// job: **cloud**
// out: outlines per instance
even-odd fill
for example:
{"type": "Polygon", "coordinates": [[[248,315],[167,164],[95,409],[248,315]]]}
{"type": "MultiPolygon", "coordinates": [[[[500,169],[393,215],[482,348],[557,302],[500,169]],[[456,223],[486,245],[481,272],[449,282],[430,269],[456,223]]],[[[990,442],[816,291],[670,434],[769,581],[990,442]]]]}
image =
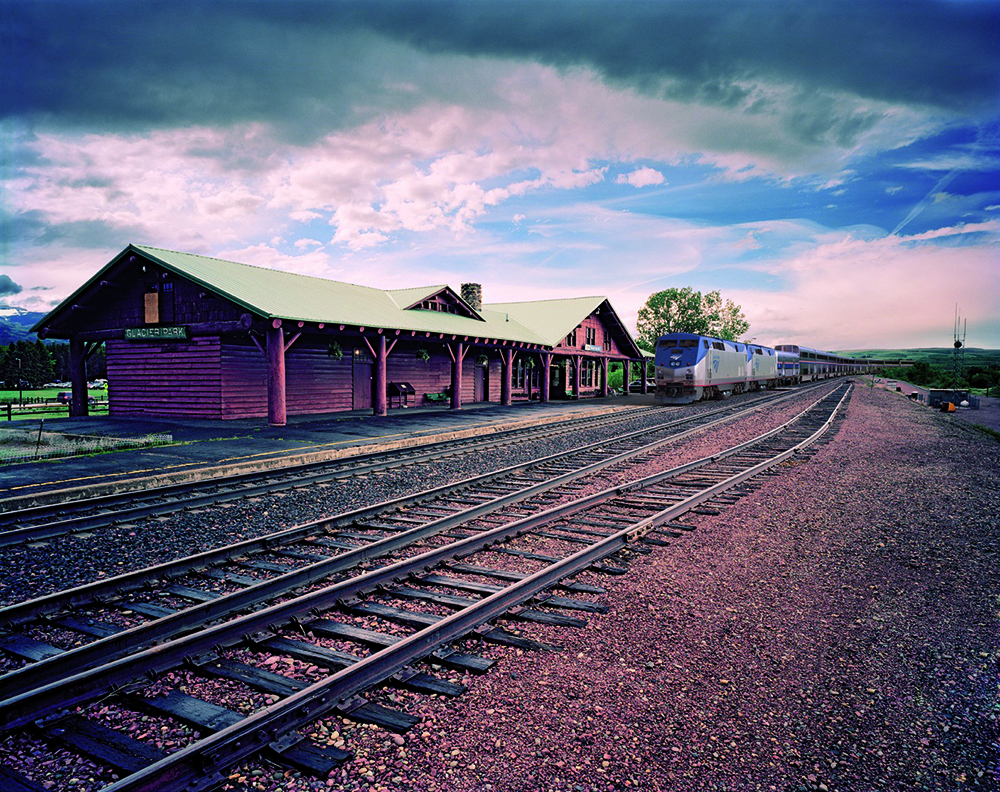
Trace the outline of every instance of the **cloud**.
{"type": "Polygon", "coordinates": [[[639,188],[647,186],[667,184],[663,173],[654,169],[645,166],[628,174],[620,174],[615,182],[622,184],[627,184],[639,188]]]}
{"type": "Polygon", "coordinates": [[[814,246],[791,257],[768,263],[768,270],[787,279],[788,288],[782,291],[739,290],[735,294],[751,323],[751,334],[768,343],[793,343],[833,350],[841,349],[945,346],[949,343],[954,307],[957,302],[980,338],[996,337],[1000,328],[995,306],[1000,305],[1000,285],[996,277],[996,257],[1000,239],[1000,221],[942,228],[909,237],[889,236],[866,240],[847,235],[814,246]]]}
{"type": "Polygon", "coordinates": [[[0,274],[0,297],[6,297],[21,293],[24,288],[14,281],[6,274],[0,274]]]}
{"type": "MultiPolygon", "coordinates": [[[[1000,83],[1000,13],[994,3],[874,2],[852,4],[848,14],[841,0],[816,0],[807,4],[770,3],[763,7],[737,0],[690,3],[621,3],[614,0],[544,4],[522,0],[494,3],[423,0],[387,10],[379,3],[132,3],[100,2],[7,3],[0,45],[10,56],[0,87],[1,114],[125,132],[164,126],[234,125],[258,121],[281,126],[285,135],[304,142],[319,131],[355,126],[389,111],[410,109],[430,99],[475,103],[485,82],[477,77],[480,64],[495,61],[542,64],[561,71],[579,67],[621,87],[677,101],[752,112],[771,111],[774,99],[760,86],[795,85],[800,105],[814,95],[847,94],[880,103],[930,107],[949,112],[979,112],[994,102],[1000,83]],[[142,53],[132,56],[110,42],[142,41],[142,53]],[[450,62],[451,70],[428,74],[427,61],[450,62]]],[[[818,116],[815,109],[794,119],[802,134],[851,138],[872,121],[866,114],[818,116]]]]}

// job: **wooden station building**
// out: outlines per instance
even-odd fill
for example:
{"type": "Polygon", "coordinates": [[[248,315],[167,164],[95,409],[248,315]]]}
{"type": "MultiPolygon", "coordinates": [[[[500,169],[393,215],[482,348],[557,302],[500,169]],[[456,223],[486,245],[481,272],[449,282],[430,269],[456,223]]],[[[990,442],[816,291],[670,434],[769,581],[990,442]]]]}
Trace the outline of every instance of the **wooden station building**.
{"type": "Polygon", "coordinates": [[[446,285],[394,290],[382,290],[146,246],[130,245],[32,328],[41,337],[68,339],[72,352],[72,415],[87,415],[86,359],[102,342],[106,349],[109,409],[112,416],[148,415],[218,419],[266,417],[271,424],[283,425],[287,416],[367,409],[382,417],[390,407],[440,402],[459,410],[464,403],[597,396],[608,394],[608,365],[613,359],[625,363],[626,386],[631,362],[644,361],[643,354],[604,297],[482,304],[479,284],[464,284],[459,294],[446,285]]]}

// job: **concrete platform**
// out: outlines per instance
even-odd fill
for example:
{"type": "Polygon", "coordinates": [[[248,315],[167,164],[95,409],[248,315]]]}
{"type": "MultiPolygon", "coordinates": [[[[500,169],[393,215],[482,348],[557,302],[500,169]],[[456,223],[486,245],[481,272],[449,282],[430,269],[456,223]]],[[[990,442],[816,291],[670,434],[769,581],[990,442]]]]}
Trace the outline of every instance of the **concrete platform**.
{"type": "Polygon", "coordinates": [[[155,433],[170,433],[175,441],[171,445],[9,465],[0,468],[0,511],[109,493],[135,491],[173,483],[183,483],[239,473],[277,469],[298,464],[343,458],[374,451],[410,447],[515,428],[546,424],[573,418],[654,405],[652,394],[631,396],[543,403],[520,403],[506,408],[496,404],[469,405],[456,412],[444,406],[393,408],[385,418],[375,418],[370,411],[291,417],[285,427],[271,427],[259,419],[221,421],[100,417],[45,419],[45,430],[79,434],[131,437],[155,433]]]}

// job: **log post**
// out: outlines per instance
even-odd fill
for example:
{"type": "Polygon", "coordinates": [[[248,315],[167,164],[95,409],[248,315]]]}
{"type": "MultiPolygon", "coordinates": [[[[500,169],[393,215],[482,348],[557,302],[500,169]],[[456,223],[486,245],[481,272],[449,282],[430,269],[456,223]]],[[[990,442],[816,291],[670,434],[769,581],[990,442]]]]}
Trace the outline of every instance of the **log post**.
{"type": "Polygon", "coordinates": [[[629,385],[631,373],[631,362],[628,358],[622,361],[623,365],[623,395],[627,397],[629,394],[629,385]]]}
{"type": "Polygon", "coordinates": [[[573,380],[573,400],[580,400],[580,395],[582,380],[582,356],[578,355],[574,355],[572,358],[574,367],[573,380]]]}
{"type": "Polygon", "coordinates": [[[86,367],[86,342],[74,336],[70,341],[70,366],[71,388],[70,417],[86,417],[89,413],[86,367]]]}
{"type": "Polygon", "coordinates": [[[542,364],[542,369],[540,379],[540,402],[545,403],[550,402],[550,369],[553,357],[553,353],[549,352],[541,352],[540,356],[542,364]]]}
{"type": "Polygon", "coordinates": [[[385,336],[381,334],[377,336],[374,352],[375,363],[374,372],[374,399],[373,412],[375,416],[383,417],[387,415],[388,403],[387,390],[388,386],[387,375],[387,346],[385,336]]]}
{"type": "Polygon", "coordinates": [[[368,338],[364,336],[364,341],[372,355],[374,361],[373,402],[373,415],[380,417],[386,417],[388,408],[387,387],[387,361],[388,355],[396,343],[395,339],[391,344],[387,344],[386,337],[380,332],[375,341],[374,346],[368,338]]]}
{"type": "Polygon", "coordinates": [[[609,360],[606,358],[600,358],[601,379],[600,392],[602,398],[607,398],[609,394],[608,372],[609,360]]]}
{"type": "Polygon", "coordinates": [[[467,350],[463,342],[458,342],[453,348],[450,343],[446,347],[452,360],[451,385],[451,409],[462,409],[462,399],[461,395],[462,383],[462,369],[463,363],[467,350]]]}
{"type": "Polygon", "coordinates": [[[287,416],[285,362],[285,342],[280,319],[275,319],[270,326],[266,328],[266,350],[268,369],[267,387],[268,391],[268,421],[271,426],[285,426],[287,416]]]}
{"type": "Polygon", "coordinates": [[[648,360],[644,357],[640,365],[642,374],[641,383],[641,394],[648,394],[648,387],[647,383],[648,375],[648,360]]]}
{"type": "MultiPolygon", "coordinates": [[[[505,348],[501,350],[501,404],[505,406],[510,406],[512,402],[512,368],[516,353],[512,348],[505,348]]],[[[530,383],[529,385],[529,399],[530,397],[530,383]]]]}

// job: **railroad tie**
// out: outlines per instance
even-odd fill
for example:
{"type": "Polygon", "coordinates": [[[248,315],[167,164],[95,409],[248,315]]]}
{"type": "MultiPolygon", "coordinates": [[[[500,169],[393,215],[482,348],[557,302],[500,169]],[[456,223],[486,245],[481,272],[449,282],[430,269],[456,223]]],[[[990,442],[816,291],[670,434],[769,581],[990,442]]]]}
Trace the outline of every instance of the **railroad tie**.
{"type": "MultiPolygon", "coordinates": [[[[309,622],[304,622],[303,626],[306,631],[325,637],[350,641],[380,649],[392,645],[401,640],[400,636],[391,635],[361,628],[331,619],[320,618],[309,622]]],[[[471,654],[464,653],[448,648],[442,648],[427,656],[429,661],[452,669],[480,674],[484,673],[495,664],[494,660],[471,654]]]]}
{"type": "Polygon", "coordinates": [[[87,617],[64,616],[53,620],[52,624],[99,639],[122,632],[125,628],[115,624],[87,617]]]}
{"type": "Polygon", "coordinates": [[[46,792],[45,788],[1,765],[0,766],[0,788],[8,792],[46,792]]]}
{"type": "MultiPolygon", "coordinates": [[[[464,563],[454,563],[449,566],[450,571],[511,581],[520,581],[529,575],[521,573],[505,570],[501,570],[464,563]]],[[[607,590],[602,587],[568,581],[560,581],[555,587],[579,593],[606,594],[607,590]]]]}
{"type": "Polygon", "coordinates": [[[0,649],[16,657],[33,662],[39,662],[58,655],[62,654],[64,650],[46,643],[14,633],[0,636],[0,649]]]}
{"type": "Polygon", "coordinates": [[[122,610],[128,610],[152,619],[156,619],[171,615],[177,612],[176,610],[151,603],[137,602],[125,603],[122,610]]]}
{"type": "Polygon", "coordinates": [[[79,715],[68,715],[45,724],[43,731],[48,738],[63,743],[74,750],[114,769],[127,774],[134,773],[164,758],[165,754],[154,747],[79,715]]]}

